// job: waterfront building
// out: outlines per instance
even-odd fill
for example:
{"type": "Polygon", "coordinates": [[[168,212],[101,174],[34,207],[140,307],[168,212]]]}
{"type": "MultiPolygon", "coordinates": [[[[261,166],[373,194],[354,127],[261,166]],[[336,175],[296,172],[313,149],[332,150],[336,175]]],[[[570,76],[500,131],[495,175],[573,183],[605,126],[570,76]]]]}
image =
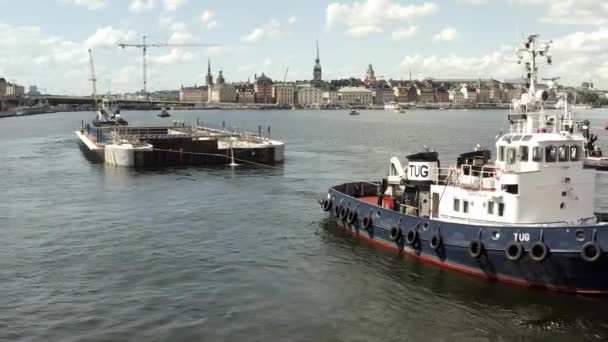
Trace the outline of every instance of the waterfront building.
{"type": "Polygon", "coordinates": [[[474,87],[467,85],[469,84],[465,84],[461,87],[461,91],[462,93],[464,98],[464,102],[467,104],[475,104],[478,102],[477,99],[477,91],[474,87]]]}
{"type": "Polygon", "coordinates": [[[207,102],[214,103],[236,103],[236,90],[234,86],[226,84],[217,84],[210,87],[209,94],[209,101],[207,102]]]}
{"type": "Polygon", "coordinates": [[[448,91],[446,87],[443,84],[435,88],[434,95],[434,101],[438,103],[445,103],[450,101],[450,99],[448,91]]]}
{"type": "Polygon", "coordinates": [[[207,74],[205,78],[205,85],[208,86],[208,87],[213,85],[213,77],[211,72],[210,59],[209,57],[208,62],[208,67],[207,74]]]}
{"type": "Polygon", "coordinates": [[[522,92],[521,91],[521,84],[509,83],[504,82],[500,84],[500,102],[503,103],[511,103],[513,99],[517,99],[520,98],[522,92]]]}
{"type": "Polygon", "coordinates": [[[273,90],[272,85],[273,87],[273,81],[263,73],[260,77],[256,77],[254,84],[255,98],[255,103],[267,103],[265,104],[273,103],[273,90]]]}
{"type": "Polygon", "coordinates": [[[409,102],[409,97],[408,92],[409,88],[408,87],[400,86],[395,86],[393,89],[393,94],[396,101],[396,102],[401,103],[405,103],[409,102]]]}
{"type": "Polygon", "coordinates": [[[320,105],[323,101],[323,94],[322,90],[309,84],[307,85],[301,85],[297,87],[296,95],[297,103],[303,106],[313,106],[320,105]]]}
{"type": "Polygon", "coordinates": [[[340,102],[347,105],[369,105],[373,104],[373,100],[372,91],[363,87],[345,87],[338,90],[340,102]]]}
{"type": "Polygon", "coordinates": [[[204,86],[198,86],[194,85],[193,87],[187,87],[181,86],[179,93],[179,102],[185,102],[204,103],[208,101],[208,87],[204,86]]]}
{"type": "Polygon", "coordinates": [[[454,87],[448,91],[449,98],[449,102],[451,102],[457,105],[464,105],[465,103],[465,99],[464,95],[460,86],[456,86],[454,87]]]}
{"type": "Polygon", "coordinates": [[[419,88],[418,91],[418,101],[424,103],[434,103],[435,101],[435,94],[434,89],[428,86],[424,86],[426,87],[419,88]]]}
{"type": "Polygon", "coordinates": [[[372,90],[373,100],[373,104],[376,105],[384,105],[385,103],[394,102],[395,98],[393,90],[391,88],[381,87],[370,88],[371,92],[372,90]]]}
{"type": "Polygon", "coordinates": [[[323,103],[331,105],[337,104],[339,102],[339,98],[338,93],[335,89],[329,89],[323,92],[323,103]]]}
{"type": "Polygon", "coordinates": [[[5,91],[5,95],[8,96],[20,96],[25,94],[25,88],[26,87],[11,83],[6,83],[5,91]]]}
{"type": "Polygon", "coordinates": [[[5,78],[0,78],[0,96],[5,96],[6,94],[7,87],[8,83],[7,83],[5,78]]]}
{"type": "Polygon", "coordinates": [[[239,103],[255,103],[255,98],[254,85],[249,81],[247,82],[237,83],[233,84],[236,90],[236,101],[239,103]]]}
{"type": "Polygon", "coordinates": [[[317,42],[317,50],[316,48],[317,53],[315,61],[315,64],[313,68],[313,82],[321,82],[322,80],[322,68],[320,62],[319,49],[318,40],[317,42]]]}
{"type": "Polygon", "coordinates": [[[277,104],[282,105],[291,105],[295,104],[295,97],[296,89],[295,84],[291,83],[277,83],[273,85],[273,96],[277,104]]]}
{"type": "Polygon", "coordinates": [[[28,95],[33,96],[37,96],[42,94],[38,91],[38,89],[36,85],[30,85],[29,88],[28,95]]]}

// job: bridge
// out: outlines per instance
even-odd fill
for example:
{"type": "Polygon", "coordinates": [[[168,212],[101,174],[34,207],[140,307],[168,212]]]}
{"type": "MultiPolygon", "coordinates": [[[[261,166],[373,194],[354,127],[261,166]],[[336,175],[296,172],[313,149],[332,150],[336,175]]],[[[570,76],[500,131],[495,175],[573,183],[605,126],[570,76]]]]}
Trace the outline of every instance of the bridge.
{"type": "MultiPolygon", "coordinates": [[[[29,107],[39,105],[57,106],[60,105],[79,106],[84,105],[92,105],[93,103],[91,96],[77,96],[55,95],[21,96],[10,95],[12,96],[0,96],[0,111],[5,111],[11,108],[25,106],[29,107]]],[[[177,106],[184,107],[194,107],[198,103],[192,102],[183,102],[172,100],[156,99],[152,98],[148,100],[144,99],[128,99],[117,97],[114,99],[121,109],[157,109],[161,107],[173,107],[177,106]]]]}

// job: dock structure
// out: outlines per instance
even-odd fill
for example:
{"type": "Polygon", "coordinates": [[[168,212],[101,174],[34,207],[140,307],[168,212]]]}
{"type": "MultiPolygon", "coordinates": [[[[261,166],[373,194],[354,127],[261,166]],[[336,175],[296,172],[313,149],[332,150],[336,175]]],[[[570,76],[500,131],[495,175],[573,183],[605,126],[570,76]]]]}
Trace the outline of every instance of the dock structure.
{"type": "Polygon", "coordinates": [[[276,140],[271,140],[269,136],[263,136],[260,127],[257,134],[251,132],[213,128],[196,125],[188,126],[178,123],[171,126],[123,126],[95,127],[88,124],[84,125],[75,133],[86,148],[110,165],[134,167],[152,167],[208,165],[229,164],[235,160],[244,163],[276,164],[284,161],[284,143],[276,140]]]}

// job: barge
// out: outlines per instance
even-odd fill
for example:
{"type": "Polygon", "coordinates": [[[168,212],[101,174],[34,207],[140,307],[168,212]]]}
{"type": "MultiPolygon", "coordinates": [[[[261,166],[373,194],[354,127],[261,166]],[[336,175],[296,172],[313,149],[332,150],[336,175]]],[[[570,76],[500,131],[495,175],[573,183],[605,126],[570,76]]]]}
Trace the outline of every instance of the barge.
{"type": "Polygon", "coordinates": [[[75,133],[79,140],[89,152],[109,165],[131,167],[187,166],[229,164],[239,161],[246,163],[274,164],[284,162],[284,143],[261,135],[261,126],[258,134],[205,127],[197,125],[186,126],[182,121],[172,126],[104,126],[98,127],[88,124],[84,124],[75,133]]]}

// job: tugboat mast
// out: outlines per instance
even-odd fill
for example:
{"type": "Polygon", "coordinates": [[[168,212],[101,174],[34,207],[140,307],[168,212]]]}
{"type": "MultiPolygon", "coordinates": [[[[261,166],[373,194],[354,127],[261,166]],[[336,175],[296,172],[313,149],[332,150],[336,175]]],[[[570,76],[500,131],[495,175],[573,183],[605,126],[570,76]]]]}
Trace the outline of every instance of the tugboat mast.
{"type": "Polygon", "coordinates": [[[536,61],[536,56],[546,57],[547,62],[550,66],[552,63],[552,59],[549,53],[549,49],[553,41],[537,41],[539,34],[528,35],[527,39],[523,44],[523,48],[517,49],[518,63],[519,65],[524,58],[524,54],[526,53],[530,55],[530,61],[525,63],[525,67],[527,79],[526,88],[528,88],[528,93],[534,94],[536,90],[535,87],[537,80],[537,75],[538,69],[536,61]]]}

